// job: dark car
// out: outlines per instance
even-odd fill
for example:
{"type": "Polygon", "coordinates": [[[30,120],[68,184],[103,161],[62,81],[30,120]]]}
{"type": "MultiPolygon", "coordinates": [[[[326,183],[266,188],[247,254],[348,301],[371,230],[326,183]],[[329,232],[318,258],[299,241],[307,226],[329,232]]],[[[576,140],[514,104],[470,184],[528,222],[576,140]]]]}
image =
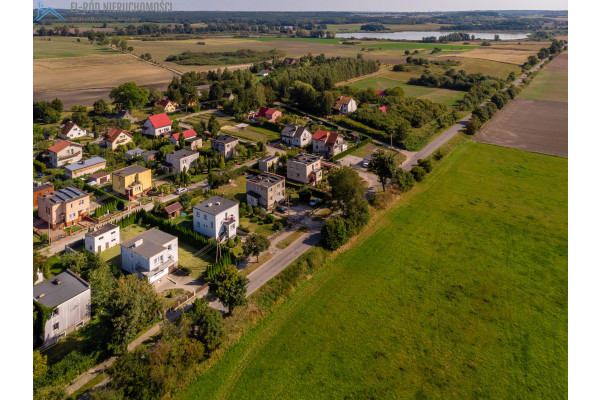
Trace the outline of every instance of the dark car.
{"type": "Polygon", "coordinates": [[[280,205],[276,207],[276,211],[280,213],[285,213],[287,212],[287,208],[284,206],[280,205]]]}

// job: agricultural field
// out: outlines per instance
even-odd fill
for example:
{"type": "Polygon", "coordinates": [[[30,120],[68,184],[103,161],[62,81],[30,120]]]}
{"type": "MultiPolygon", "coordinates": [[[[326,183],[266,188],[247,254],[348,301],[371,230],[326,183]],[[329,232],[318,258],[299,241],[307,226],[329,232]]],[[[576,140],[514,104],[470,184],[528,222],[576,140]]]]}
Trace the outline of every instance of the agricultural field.
{"type": "Polygon", "coordinates": [[[461,64],[455,67],[456,70],[465,70],[468,74],[479,73],[503,79],[506,79],[511,72],[518,74],[522,71],[520,65],[505,62],[501,62],[477,58],[450,56],[452,57],[443,56],[438,59],[443,60],[459,61],[461,64]]]}
{"type": "Polygon", "coordinates": [[[60,58],[80,57],[94,55],[110,55],[121,54],[118,51],[94,44],[92,44],[85,38],[78,38],[82,41],[77,42],[77,38],[73,37],[51,36],[53,37],[33,37],[33,59],[60,58]]]}
{"type": "Polygon", "coordinates": [[[540,71],[527,88],[523,92],[520,96],[522,98],[553,101],[568,102],[568,72],[567,68],[568,62],[568,54],[562,54],[542,69],[540,71]]]}
{"type": "Polygon", "coordinates": [[[257,398],[511,398],[518,392],[529,398],[565,398],[567,394],[567,251],[567,159],[465,141],[426,180],[359,236],[347,250],[337,255],[294,292],[277,310],[245,334],[215,364],[175,397],[181,399],[212,398],[244,399],[250,393],[257,398]]]}

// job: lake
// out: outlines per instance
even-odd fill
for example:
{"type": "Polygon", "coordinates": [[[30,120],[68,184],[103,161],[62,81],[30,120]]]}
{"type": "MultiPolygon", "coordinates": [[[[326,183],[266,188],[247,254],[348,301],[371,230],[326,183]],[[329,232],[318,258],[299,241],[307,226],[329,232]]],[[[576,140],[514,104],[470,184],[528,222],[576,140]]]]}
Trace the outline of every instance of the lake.
{"type": "MultiPolygon", "coordinates": [[[[380,39],[405,40],[420,40],[424,37],[428,37],[435,36],[436,38],[447,35],[453,31],[442,32],[440,31],[402,31],[398,32],[379,32],[337,33],[335,38],[350,38],[363,39],[367,38],[380,39]]],[[[474,36],[478,39],[486,39],[493,40],[495,35],[499,35],[501,40],[514,40],[525,39],[529,33],[525,32],[513,32],[509,33],[503,32],[464,32],[474,36]]]]}

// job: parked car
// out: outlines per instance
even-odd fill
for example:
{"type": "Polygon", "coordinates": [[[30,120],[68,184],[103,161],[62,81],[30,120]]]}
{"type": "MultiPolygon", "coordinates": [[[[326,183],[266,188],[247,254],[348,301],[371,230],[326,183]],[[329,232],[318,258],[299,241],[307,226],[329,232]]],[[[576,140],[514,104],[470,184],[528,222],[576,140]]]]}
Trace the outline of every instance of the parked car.
{"type": "Polygon", "coordinates": [[[287,212],[287,208],[284,206],[280,205],[276,207],[276,211],[280,213],[285,213],[287,212]]]}
{"type": "Polygon", "coordinates": [[[316,198],[311,199],[309,203],[310,206],[313,207],[317,205],[321,200],[320,199],[315,197],[316,198]]]}
{"type": "Polygon", "coordinates": [[[178,194],[178,195],[183,193],[187,191],[188,189],[184,187],[180,187],[182,188],[178,188],[175,193],[178,194]]]}

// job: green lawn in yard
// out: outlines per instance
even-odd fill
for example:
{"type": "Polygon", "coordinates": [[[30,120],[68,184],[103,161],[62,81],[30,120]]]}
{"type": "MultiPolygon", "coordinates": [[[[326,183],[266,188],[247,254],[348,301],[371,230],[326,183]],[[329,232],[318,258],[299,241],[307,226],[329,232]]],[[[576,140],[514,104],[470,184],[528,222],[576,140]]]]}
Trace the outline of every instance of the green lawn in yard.
{"type": "Polygon", "coordinates": [[[200,250],[180,241],[179,240],[178,256],[178,260],[179,266],[183,266],[191,270],[191,276],[195,278],[200,277],[207,267],[211,262],[215,262],[215,259],[210,256],[212,255],[203,255],[202,257],[198,257],[193,254],[197,253],[200,250]]]}
{"type": "Polygon", "coordinates": [[[246,202],[246,176],[243,174],[238,177],[234,179],[229,183],[214,190],[216,192],[221,196],[231,196],[237,199],[235,200],[246,202]]]}
{"type": "Polygon", "coordinates": [[[391,150],[387,147],[379,145],[372,143],[368,143],[351,153],[351,155],[362,158],[366,157],[367,155],[374,154],[375,150],[379,151],[392,152],[394,155],[394,159],[397,164],[401,164],[406,158],[406,156],[399,152],[391,150]]]}
{"type": "MultiPolygon", "coordinates": [[[[120,269],[121,265],[121,245],[117,245],[101,252],[100,257],[111,265],[113,265],[120,269]]],[[[132,224],[124,228],[120,229],[120,239],[122,243],[146,231],[146,228],[137,224],[132,224]]]]}
{"type": "Polygon", "coordinates": [[[257,222],[250,222],[251,217],[240,217],[240,225],[241,225],[250,229],[250,233],[263,234],[269,236],[275,233],[273,229],[273,224],[268,223],[264,223],[261,225],[257,222]]]}
{"type": "Polygon", "coordinates": [[[250,392],[254,398],[351,399],[375,398],[398,399],[558,399],[567,398],[567,243],[567,159],[471,142],[466,142],[453,152],[428,177],[382,217],[381,222],[361,233],[354,246],[337,256],[305,282],[275,312],[249,331],[210,368],[176,396],[180,399],[214,398],[245,399],[250,392]]]}

